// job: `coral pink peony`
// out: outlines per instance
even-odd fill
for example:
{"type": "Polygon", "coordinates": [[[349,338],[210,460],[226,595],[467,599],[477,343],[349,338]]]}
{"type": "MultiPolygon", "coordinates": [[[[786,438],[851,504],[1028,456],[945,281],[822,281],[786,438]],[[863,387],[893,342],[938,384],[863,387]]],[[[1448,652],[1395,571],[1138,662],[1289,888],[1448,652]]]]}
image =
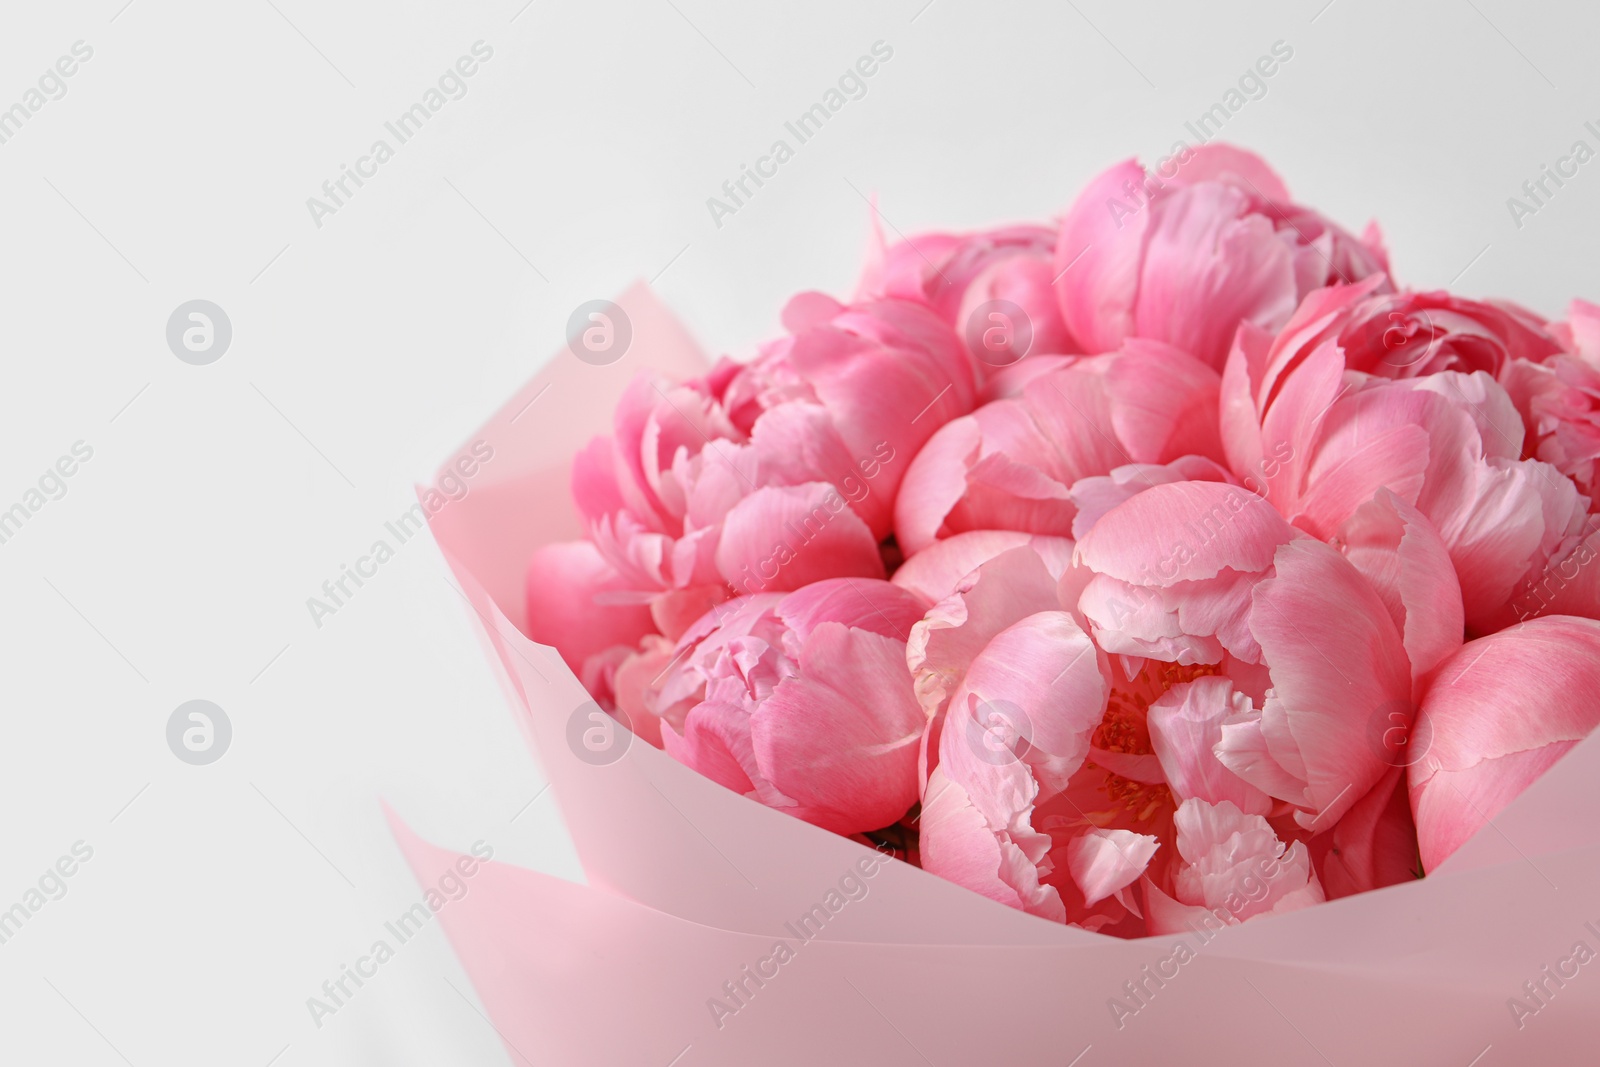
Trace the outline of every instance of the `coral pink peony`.
{"type": "MultiPolygon", "coordinates": [[[[594,544],[615,574],[606,578],[609,601],[648,604],[658,631],[673,640],[709,607],[733,595],[792,590],[826,577],[882,578],[887,574],[879,544],[890,532],[894,497],[911,457],[940,424],[970,409],[976,394],[975,369],[951,330],[927,308],[892,299],[848,309],[815,294],[794,300],[785,316],[795,333],[771,345],[749,366],[724,361],[703,378],[676,386],[643,375],[630,386],[616,412],[614,434],[594,440],[573,462],[573,492],[594,544]]],[[[541,578],[529,582],[530,615],[557,618],[569,608],[553,602],[573,590],[541,578]]],[[[611,644],[634,645],[637,635],[619,628],[611,644]]]]}
{"type": "Polygon", "coordinates": [[[1222,379],[1222,434],[1231,467],[1249,485],[1259,485],[1269,501],[1292,523],[1320,538],[1341,544],[1361,535],[1347,526],[1380,490],[1387,490],[1423,517],[1438,534],[1458,575],[1467,627],[1485,633],[1516,620],[1510,606],[1513,591],[1573,549],[1587,508],[1573,484],[1547,463],[1523,458],[1523,425],[1509,394],[1488,370],[1444,370],[1396,380],[1348,368],[1337,326],[1366,299],[1367,285],[1332,287],[1312,293],[1276,338],[1243,324],[1222,379]]]}
{"type": "Polygon", "coordinates": [[[896,504],[896,535],[903,551],[918,553],[940,538],[970,530],[1001,529],[1070,536],[1078,509],[1070,491],[1081,478],[1104,475],[1130,463],[1163,464],[1187,455],[1223,458],[1215,417],[1220,381],[1214,372],[1185,353],[1154,341],[1130,341],[1121,352],[1062,365],[1027,382],[1018,395],[993,401],[941,428],[910,464],[896,504]]]}
{"type": "Polygon", "coordinates": [[[1374,230],[1360,241],[1313,211],[1292,204],[1280,178],[1257,156],[1235,148],[1212,144],[1181,152],[1170,160],[1174,173],[1151,173],[1132,160],[1110,168],[1092,180],[1065,215],[1056,251],[1057,291],[1065,325],[1089,352],[1111,352],[1132,336],[1167,342],[1220,369],[1241,321],[1269,331],[1281,327],[1305,294],[1334,282],[1350,283],[1387,272],[1387,259],[1374,230]]]}
{"type": "Polygon", "coordinates": [[[1047,227],[1021,225],[964,235],[922,234],[886,248],[880,230],[874,225],[872,244],[855,299],[861,301],[888,298],[918,302],[931,308],[958,333],[981,369],[1004,367],[1030,356],[1077,353],[1080,349],[1065,328],[1052,284],[1056,233],[1047,227]]]}
{"type": "MultiPolygon", "coordinates": [[[[1049,918],[1114,933],[1137,934],[1146,928],[1137,888],[1141,882],[1178,906],[1213,906],[1202,883],[1234,853],[1227,836],[1250,828],[1253,849],[1294,872],[1234,918],[1311,903],[1323,898],[1306,849],[1279,841],[1326,833],[1391,775],[1393,763],[1372,723],[1411,722],[1412,674],[1399,629],[1379,595],[1338,552],[1293,530],[1266,502],[1235,485],[1213,481],[1160,483],[1108,510],[1078,542],[1072,566],[1051,568],[1031,544],[1012,546],[980,564],[913,629],[907,654],[930,725],[921,845],[924,866],[986,895],[1049,918]],[[1193,849],[1179,847],[1178,812],[1233,812],[1225,834],[1210,815],[1191,826],[1193,849]]],[[[968,534],[946,553],[969,555],[979,538],[998,548],[994,534],[968,534]]],[[[1350,849],[1373,851],[1374,832],[1354,834],[1350,849]]]]}
{"type": "Polygon", "coordinates": [[[885,828],[900,819],[916,801],[918,748],[925,722],[905,666],[905,640],[925,607],[914,595],[882,581],[838,578],[815,582],[799,592],[745,597],[719,606],[685,633],[659,682],[642,702],[660,717],[663,746],[669,754],[729,788],[838,833],[850,834],[885,828]]]}

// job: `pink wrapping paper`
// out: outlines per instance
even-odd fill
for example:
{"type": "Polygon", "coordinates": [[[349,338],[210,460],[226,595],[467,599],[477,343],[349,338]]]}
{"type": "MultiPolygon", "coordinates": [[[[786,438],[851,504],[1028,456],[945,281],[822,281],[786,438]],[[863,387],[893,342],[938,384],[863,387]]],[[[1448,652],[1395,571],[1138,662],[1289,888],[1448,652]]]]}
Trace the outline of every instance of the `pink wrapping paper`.
{"type": "MultiPolygon", "coordinates": [[[[577,847],[588,887],[496,862],[481,865],[469,894],[439,916],[513,1063],[578,1065],[1081,1064],[1203,1063],[1457,1065],[1600,1063],[1600,738],[1588,738],[1428,879],[1238,926],[1128,941],[1057,925],[1012,910],[725,790],[620,729],[599,759],[576,740],[591,723],[589,697],[555,652],[524,637],[523,570],[537,545],[582,535],[566,483],[570,456],[595,433],[605,432],[619,391],[639,368],[684,378],[706,365],[693,340],[641,284],[617,301],[632,320],[634,341],[619,363],[596,368],[564,350],[475,435],[495,449],[472,493],[431,517],[434,534],[467,598],[577,847]]],[[[420,881],[431,885],[458,854],[423,843],[394,818],[395,833],[420,881]]]]}

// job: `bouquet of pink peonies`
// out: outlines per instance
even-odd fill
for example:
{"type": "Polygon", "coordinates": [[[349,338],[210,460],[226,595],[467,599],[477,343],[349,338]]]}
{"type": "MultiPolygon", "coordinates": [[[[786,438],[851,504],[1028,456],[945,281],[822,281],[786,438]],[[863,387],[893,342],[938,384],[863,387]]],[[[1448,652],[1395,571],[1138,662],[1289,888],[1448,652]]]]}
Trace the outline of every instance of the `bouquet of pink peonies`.
{"type": "MultiPolygon", "coordinates": [[[[1278,175],[1248,152],[1215,144],[1177,154],[1157,173],[1126,162],[1095,178],[1057,225],[876,243],[849,303],[803,292],[783,309],[785,336],[707,369],[680,328],[641,290],[591,313],[563,358],[482,431],[502,455],[493,486],[433,518],[435,533],[478,614],[561,802],[593,889],[499,866],[445,922],[510,1050],[576,1063],[865,1062],[1066,1062],[1104,1040],[1128,1055],[1180,1051],[1185,1027],[1254,1062],[1463,1063],[1510,1039],[1552,1063],[1572,1063],[1577,1020],[1600,1001],[1579,975],[1600,942],[1600,750],[1562,761],[1600,722],[1600,594],[1591,503],[1600,438],[1600,308],[1577,300],[1561,324],[1509,304],[1397,288],[1375,226],[1358,237],[1291,199],[1278,175]],[[838,997],[854,998],[843,1038],[793,1032],[838,997]],[[637,1024],[619,1036],[582,990],[623,997],[637,1024]],[[976,1008],[1015,1020],[1009,1036],[958,1018],[976,1008]],[[1237,1029],[1246,1017],[1274,1030],[1270,1055],[1237,1029]],[[1366,1027],[1341,1025],[1328,1003],[1368,1014],[1366,1027]],[[537,909],[560,909],[520,942],[537,909]]],[[[453,858],[401,833],[420,874],[453,858]]]]}

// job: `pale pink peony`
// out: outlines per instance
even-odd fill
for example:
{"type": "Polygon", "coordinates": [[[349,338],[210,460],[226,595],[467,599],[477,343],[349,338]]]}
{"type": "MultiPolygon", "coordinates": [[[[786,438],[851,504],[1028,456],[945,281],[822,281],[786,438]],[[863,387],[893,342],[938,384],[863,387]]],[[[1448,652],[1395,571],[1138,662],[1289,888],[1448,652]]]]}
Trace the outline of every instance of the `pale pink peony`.
{"type": "Polygon", "coordinates": [[[1172,173],[1150,173],[1131,159],[1096,176],[1067,211],[1056,250],[1057,292],[1066,327],[1088,352],[1108,352],[1132,337],[1160,340],[1188,351],[1220,370],[1241,321],[1271,331],[1282,327],[1305,294],[1334,282],[1350,283],[1387,273],[1387,258],[1374,228],[1359,240],[1315,212],[1293,205],[1281,180],[1261,159],[1238,148],[1209,144],[1172,157],[1172,173]]]}

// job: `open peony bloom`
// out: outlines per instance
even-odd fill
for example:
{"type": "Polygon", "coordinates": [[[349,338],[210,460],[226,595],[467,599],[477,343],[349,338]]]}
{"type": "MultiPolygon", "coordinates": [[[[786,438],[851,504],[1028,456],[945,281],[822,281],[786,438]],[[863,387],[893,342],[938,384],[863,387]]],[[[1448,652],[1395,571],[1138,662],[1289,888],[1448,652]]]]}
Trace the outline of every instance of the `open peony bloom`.
{"type": "MultiPolygon", "coordinates": [[[[913,629],[907,653],[930,728],[921,841],[923,866],[997,900],[1055,920],[1128,936],[1146,930],[1138,885],[1165,896],[1165,922],[1188,906],[1211,908],[1217,880],[1246,859],[1268,860],[1288,874],[1231,921],[1322,900],[1309,849],[1283,843],[1330,832],[1347,812],[1360,808],[1365,820],[1334,853],[1343,885],[1373,888],[1415,857],[1405,826],[1390,836],[1386,802],[1394,792],[1393,761],[1373,723],[1412,725],[1412,673],[1399,628],[1378,593],[1340,553],[1294,530],[1263,500],[1225,481],[1159,483],[1107,511],[1077,544],[1072,565],[1049,565],[1034,543],[1016,544],[981,563],[913,629]],[[1190,848],[1180,845],[1180,810],[1188,810],[1190,848]]],[[[979,539],[1000,548],[994,534],[973,532],[936,551],[970,557],[979,539]]]]}
{"type": "Polygon", "coordinates": [[[1550,615],[1468,643],[1444,665],[1423,702],[1414,735],[1428,750],[1409,768],[1409,788],[1423,867],[1431,871],[1600,723],[1600,621],[1550,615]]]}
{"type": "Polygon", "coordinates": [[[1119,352],[1054,367],[1028,381],[1017,395],[994,400],[940,428],[910,464],[896,506],[896,535],[906,553],[919,552],[940,538],[967,531],[1003,529],[1070,537],[1078,508],[1071,491],[1080,478],[1103,476],[1130,463],[1164,464],[1187,455],[1223,458],[1215,420],[1220,381],[1215,372],[1185,353],[1157,341],[1131,341],[1119,352]]]}
{"type": "Polygon", "coordinates": [[[921,600],[884,581],[838,578],[813,583],[797,593],[748,596],[719,606],[686,632],[644,704],[661,718],[660,737],[668,754],[731,789],[833,831],[846,835],[880,829],[897,822],[917,800],[918,747],[925,723],[905,667],[905,640],[924,610],[921,600]]]}
{"type": "Polygon", "coordinates": [[[1093,574],[1079,603],[1101,648],[1185,666],[1216,663],[1257,705],[1226,718],[1215,751],[1222,764],[1249,785],[1296,808],[1295,821],[1310,831],[1327,829],[1382,778],[1389,764],[1368,733],[1371,718],[1397,712],[1406,726],[1413,719],[1411,666],[1398,627],[1374,589],[1338,551],[1295,532],[1266,502],[1235,486],[1212,482],[1159,484],[1107,513],[1077,544],[1077,562],[1093,574]]]}
{"type": "MultiPolygon", "coordinates": [[[[1524,458],[1524,426],[1511,397],[1489,369],[1445,370],[1396,379],[1349,367],[1341,329],[1369,301],[1371,282],[1311,293],[1279,335],[1272,336],[1243,324],[1222,379],[1222,434],[1231,467],[1297,527],[1338,545],[1359,534],[1349,528],[1359,510],[1383,489],[1424,518],[1440,538],[1458,575],[1467,628],[1482,634],[1515,622],[1513,595],[1575,549],[1588,503],[1569,480],[1548,463],[1524,458]]],[[[1494,363],[1482,346],[1442,346],[1435,361],[1456,366],[1494,363]]],[[[1370,352],[1356,355],[1370,366],[1370,352]]]]}
{"type": "Polygon", "coordinates": [[[1293,204],[1280,178],[1257,156],[1231,146],[1208,145],[1180,152],[1155,173],[1130,160],[1109,169],[1091,181],[1065,215],[1056,251],[1057,291],[1066,327],[1090,353],[1112,351],[1132,336],[1167,342],[1220,369],[1241,321],[1273,332],[1285,323],[1303,296],[1325,285],[1387,274],[1387,258],[1374,228],[1359,240],[1313,211],[1293,204]]]}
{"type": "Polygon", "coordinates": [[[881,231],[874,224],[872,244],[856,296],[857,301],[887,298],[925,303],[956,331],[981,370],[1012,365],[1027,356],[1071,354],[1080,351],[1064,325],[1052,284],[1056,237],[1054,230],[1042,226],[1020,225],[963,235],[923,234],[886,248],[881,231]]]}

